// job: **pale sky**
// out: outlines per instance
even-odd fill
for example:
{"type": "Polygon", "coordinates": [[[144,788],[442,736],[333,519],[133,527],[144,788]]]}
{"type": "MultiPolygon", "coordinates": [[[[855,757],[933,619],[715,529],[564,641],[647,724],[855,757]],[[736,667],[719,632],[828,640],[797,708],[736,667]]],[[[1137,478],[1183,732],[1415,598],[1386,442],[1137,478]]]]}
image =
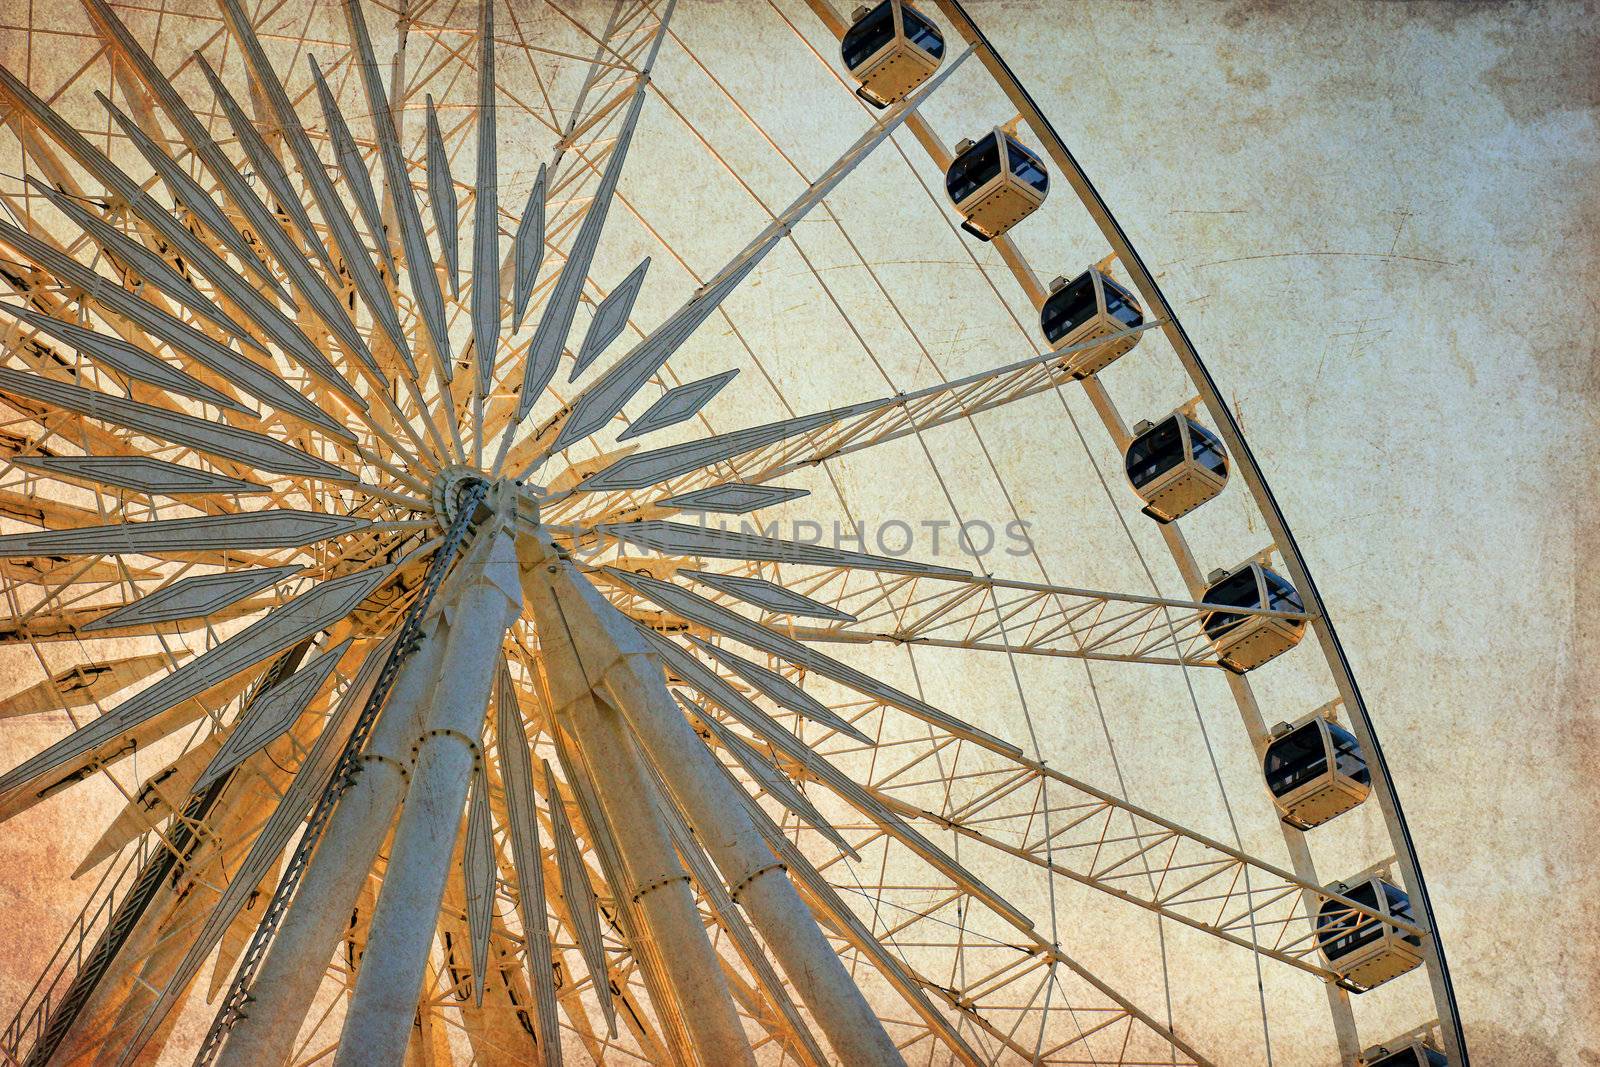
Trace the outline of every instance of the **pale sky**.
{"type": "Polygon", "coordinates": [[[1384,742],[1432,890],[1472,1050],[1480,1063],[1588,1063],[1600,1041],[1600,1009],[1592,981],[1598,880],[1585,835],[1595,797],[1594,582],[1597,213],[1595,187],[1600,57],[1592,4],[985,4],[975,9],[1077,154],[1151,266],[1237,410],[1335,618],[1384,742]],[[1053,34],[1026,28],[1038,17],[1060,24],[1053,34]]]}

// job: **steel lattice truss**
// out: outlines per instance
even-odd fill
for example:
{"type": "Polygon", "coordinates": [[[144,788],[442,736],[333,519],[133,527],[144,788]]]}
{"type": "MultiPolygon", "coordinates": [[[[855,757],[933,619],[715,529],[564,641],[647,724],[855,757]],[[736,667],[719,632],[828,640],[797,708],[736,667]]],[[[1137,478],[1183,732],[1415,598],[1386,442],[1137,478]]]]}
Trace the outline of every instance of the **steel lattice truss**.
{"type": "MultiPolygon", "coordinates": [[[[114,784],[122,806],[80,862],[89,900],[0,1041],[7,1062],[144,1061],[178,1046],[179,1014],[216,1012],[196,1062],[355,1060],[352,1035],[395,1032],[411,1063],[714,1062],[730,1027],[761,1062],[848,1062],[824,1001],[788,967],[783,931],[800,915],[905,1062],[1216,1063],[1147,998],[1119,991],[1037,901],[1058,884],[1318,984],[1338,982],[1314,940],[1315,912],[1329,900],[1352,927],[1428,937],[1426,927],[1399,920],[1054,767],[986,728],[984,716],[890,684],[855,653],[887,647],[1206,671],[1219,667],[1200,601],[1025,581],[780,537],[768,511],[806,496],[789,481],[1074,384],[1065,360],[1085,344],[1037,354],[996,351],[990,371],[755,424],[713,400],[740,367],[685,383],[668,360],[709,332],[728,334],[764,369],[723,303],[810,216],[839,221],[829,197],[868,157],[911,141],[944,152],[920,110],[967,55],[885,112],[845,111],[860,135],[829,167],[798,175],[791,201],[760,201],[768,221],[702,274],[660,240],[697,284],[663,317],[634,311],[652,285],[647,259],[626,275],[594,269],[611,218],[657,231],[622,179],[647,114],[676,118],[737,178],[652,72],[664,49],[681,49],[780,155],[784,150],[674,32],[672,0],[591,8],[516,3],[388,5],[194,4],[181,11],[86,0],[31,25],[34,61],[56,40],[83,62],[54,83],[8,57],[0,76],[12,175],[0,183],[0,450],[1,646],[32,656],[4,717],[67,713],[67,732],[0,777],[0,818],[14,818],[86,783],[114,784]],[[414,914],[389,887],[430,869],[439,901],[414,914]],[[713,822],[697,792],[733,787],[739,834],[713,822]],[[365,839],[373,860],[354,869],[332,842],[365,839]],[[704,945],[711,969],[695,972],[675,944],[704,945]],[[400,863],[429,839],[441,863],[400,863]],[[316,912],[331,878],[352,896],[316,912]],[[337,935],[290,956],[312,926],[337,935]],[[421,991],[396,1010],[386,982],[421,991]],[[524,140],[556,146],[530,165],[524,140]]],[[[1239,615],[1315,622],[1316,613],[1239,609],[1239,615]]],[[[819,2],[824,33],[843,25],[819,2]]]]}

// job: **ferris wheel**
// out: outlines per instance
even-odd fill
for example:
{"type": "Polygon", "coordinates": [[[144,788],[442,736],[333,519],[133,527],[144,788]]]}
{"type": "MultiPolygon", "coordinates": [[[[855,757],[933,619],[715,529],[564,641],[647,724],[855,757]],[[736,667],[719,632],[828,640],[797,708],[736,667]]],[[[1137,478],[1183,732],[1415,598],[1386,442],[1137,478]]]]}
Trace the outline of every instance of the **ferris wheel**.
{"type": "Polygon", "coordinates": [[[1148,269],[1047,118],[958,0],[887,0],[846,14],[826,0],[565,5],[512,1],[83,3],[33,6],[2,32],[0,555],[10,763],[0,780],[0,819],[61,843],[37,860],[26,960],[0,1051],[13,1064],[992,1064],[1467,1064],[1448,973],[1416,855],[1365,704],[1304,560],[1229,407],[1148,269]]]}

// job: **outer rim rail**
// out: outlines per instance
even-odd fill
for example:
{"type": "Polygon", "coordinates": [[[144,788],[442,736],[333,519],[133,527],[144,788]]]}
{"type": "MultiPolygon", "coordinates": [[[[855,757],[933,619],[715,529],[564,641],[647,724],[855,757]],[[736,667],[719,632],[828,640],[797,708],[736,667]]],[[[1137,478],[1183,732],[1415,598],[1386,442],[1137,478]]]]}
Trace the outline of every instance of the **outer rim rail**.
{"type": "Polygon", "coordinates": [[[938,0],[939,5],[965,39],[978,49],[980,59],[1034,131],[1073,188],[1161,324],[1161,328],[1196,387],[1252,493],[1298,590],[1305,599],[1312,625],[1359,740],[1370,755],[1376,796],[1397,850],[1397,860],[1429,936],[1424,939],[1425,962],[1450,1063],[1468,1067],[1469,1059],[1452,983],[1431,902],[1400,801],[1392,785],[1388,765],[1342,645],[1286,519],[1238,425],[1199,354],[1139,254],[1057,131],[959,0],[938,0]]]}

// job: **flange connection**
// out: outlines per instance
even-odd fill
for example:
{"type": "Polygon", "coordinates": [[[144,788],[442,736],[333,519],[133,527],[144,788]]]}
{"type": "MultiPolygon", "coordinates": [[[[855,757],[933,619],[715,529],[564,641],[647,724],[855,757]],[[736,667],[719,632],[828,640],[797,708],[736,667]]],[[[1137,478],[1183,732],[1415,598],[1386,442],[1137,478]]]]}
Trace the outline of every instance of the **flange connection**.
{"type": "MultiPolygon", "coordinates": [[[[482,471],[465,465],[455,464],[443,468],[435,478],[430,494],[431,502],[441,526],[448,529],[460,513],[462,503],[473,488],[491,481],[482,471]]],[[[500,490],[515,495],[518,524],[527,530],[538,526],[539,520],[540,487],[514,483],[508,479],[502,479],[497,484],[500,490]]]]}
{"type": "Polygon", "coordinates": [[[473,487],[488,482],[480,471],[464,465],[451,465],[442,469],[434,480],[431,493],[431,501],[442,526],[447,529],[453,524],[460,510],[462,501],[473,487]]]}

